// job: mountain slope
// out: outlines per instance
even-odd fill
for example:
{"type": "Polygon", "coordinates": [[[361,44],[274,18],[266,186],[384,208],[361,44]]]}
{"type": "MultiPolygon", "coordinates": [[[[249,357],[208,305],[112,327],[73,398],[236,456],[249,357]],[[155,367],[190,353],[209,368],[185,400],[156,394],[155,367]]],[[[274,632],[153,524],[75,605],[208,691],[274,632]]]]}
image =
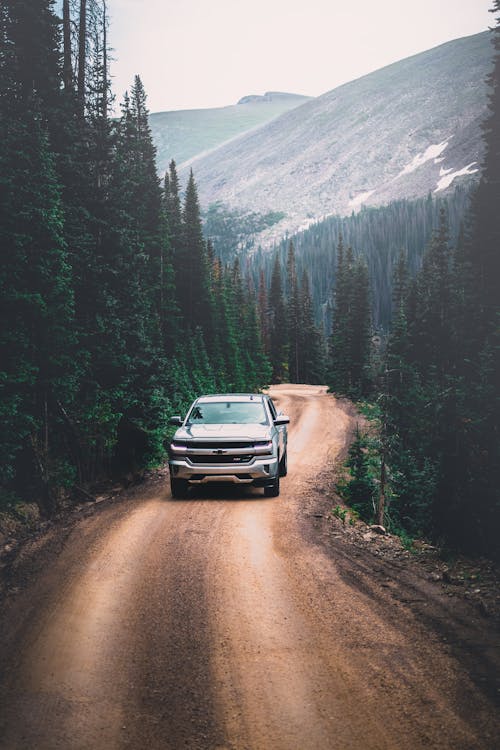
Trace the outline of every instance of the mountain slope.
{"type": "Polygon", "coordinates": [[[285,218],[259,235],[258,240],[266,245],[327,215],[347,215],[364,205],[383,205],[397,199],[418,197],[434,191],[440,192],[478,172],[482,155],[481,126],[487,107],[486,77],[491,67],[491,51],[488,31],[481,34],[456,40],[389,66],[311,100],[265,125],[191,162],[199,187],[201,202],[206,207],[216,202],[243,212],[285,212],[285,218]]]}
{"type": "Polygon", "coordinates": [[[232,138],[267,122],[306,101],[309,97],[294,94],[275,92],[268,92],[262,96],[245,96],[235,105],[219,108],[171,111],[150,114],[150,124],[155,145],[157,149],[157,163],[161,175],[173,157],[178,164],[218,146],[232,138]]]}

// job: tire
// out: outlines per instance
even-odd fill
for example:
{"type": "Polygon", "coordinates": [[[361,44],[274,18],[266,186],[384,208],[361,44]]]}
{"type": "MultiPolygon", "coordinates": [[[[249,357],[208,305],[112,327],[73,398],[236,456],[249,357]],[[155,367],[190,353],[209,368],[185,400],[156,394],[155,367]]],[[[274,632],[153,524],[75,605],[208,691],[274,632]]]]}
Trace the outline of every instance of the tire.
{"type": "Polygon", "coordinates": [[[170,481],[171,492],[172,498],[177,499],[186,499],[188,495],[188,489],[189,489],[187,480],[181,479],[171,478],[170,481]]]}
{"type": "Polygon", "coordinates": [[[264,487],[264,497],[275,497],[279,496],[280,492],[280,479],[279,472],[273,481],[273,483],[269,486],[264,487]]]}
{"type": "Polygon", "coordinates": [[[287,451],[286,449],[279,463],[279,473],[280,477],[284,477],[287,476],[287,451]]]}

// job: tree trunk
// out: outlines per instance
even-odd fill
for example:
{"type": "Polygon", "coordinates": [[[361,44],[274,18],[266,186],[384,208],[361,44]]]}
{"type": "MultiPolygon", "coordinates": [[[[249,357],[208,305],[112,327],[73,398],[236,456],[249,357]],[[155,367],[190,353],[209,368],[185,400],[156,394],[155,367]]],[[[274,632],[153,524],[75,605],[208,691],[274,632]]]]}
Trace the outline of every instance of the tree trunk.
{"type": "Polygon", "coordinates": [[[103,118],[106,122],[108,114],[108,72],[107,27],[108,20],[107,17],[107,5],[106,0],[103,0],[103,89],[102,112],[103,118]]]}
{"type": "Polygon", "coordinates": [[[64,89],[69,92],[72,88],[73,82],[73,75],[71,59],[71,41],[70,18],[70,13],[69,0],[63,0],[63,40],[64,44],[63,59],[63,77],[64,89]]]}
{"type": "Polygon", "coordinates": [[[381,459],[380,477],[379,496],[378,500],[377,517],[377,524],[384,527],[385,501],[386,475],[386,470],[385,451],[383,451],[381,459]]]}
{"type": "Polygon", "coordinates": [[[81,114],[83,114],[85,105],[85,80],[86,58],[87,28],[87,24],[86,20],[87,16],[87,0],[80,0],[79,36],[78,59],[78,99],[79,101],[81,114]]]}

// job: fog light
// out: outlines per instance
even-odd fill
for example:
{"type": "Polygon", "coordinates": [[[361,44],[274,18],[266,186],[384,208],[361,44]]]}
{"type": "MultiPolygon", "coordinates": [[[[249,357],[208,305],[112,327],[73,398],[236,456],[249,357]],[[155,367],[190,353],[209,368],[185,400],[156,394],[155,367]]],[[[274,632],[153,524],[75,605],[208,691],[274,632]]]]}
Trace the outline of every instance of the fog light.
{"type": "Polygon", "coordinates": [[[263,467],[265,472],[269,474],[270,472],[270,465],[264,465],[264,467],[263,467]]]}

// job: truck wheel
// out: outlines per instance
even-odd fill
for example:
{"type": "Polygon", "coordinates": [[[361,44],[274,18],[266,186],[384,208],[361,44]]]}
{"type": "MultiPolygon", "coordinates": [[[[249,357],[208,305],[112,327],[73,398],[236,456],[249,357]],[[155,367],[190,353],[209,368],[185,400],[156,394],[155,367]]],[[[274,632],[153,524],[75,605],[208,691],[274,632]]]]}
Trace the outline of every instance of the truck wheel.
{"type": "Polygon", "coordinates": [[[273,483],[269,486],[264,487],[264,497],[275,497],[279,496],[280,492],[280,479],[279,472],[273,481],[273,483]]]}
{"type": "Polygon", "coordinates": [[[187,480],[181,479],[171,478],[170,481],[171,492],[172,498],[177,499],[183,499],[187,498],[188,494],[188,484],[187,480]]]}
{"type": "Polygon", "coordinates": [[[287,476],[287,451],[286,449],[279,463],[279,473],[281,477],[283,477],[287,476]]]}

